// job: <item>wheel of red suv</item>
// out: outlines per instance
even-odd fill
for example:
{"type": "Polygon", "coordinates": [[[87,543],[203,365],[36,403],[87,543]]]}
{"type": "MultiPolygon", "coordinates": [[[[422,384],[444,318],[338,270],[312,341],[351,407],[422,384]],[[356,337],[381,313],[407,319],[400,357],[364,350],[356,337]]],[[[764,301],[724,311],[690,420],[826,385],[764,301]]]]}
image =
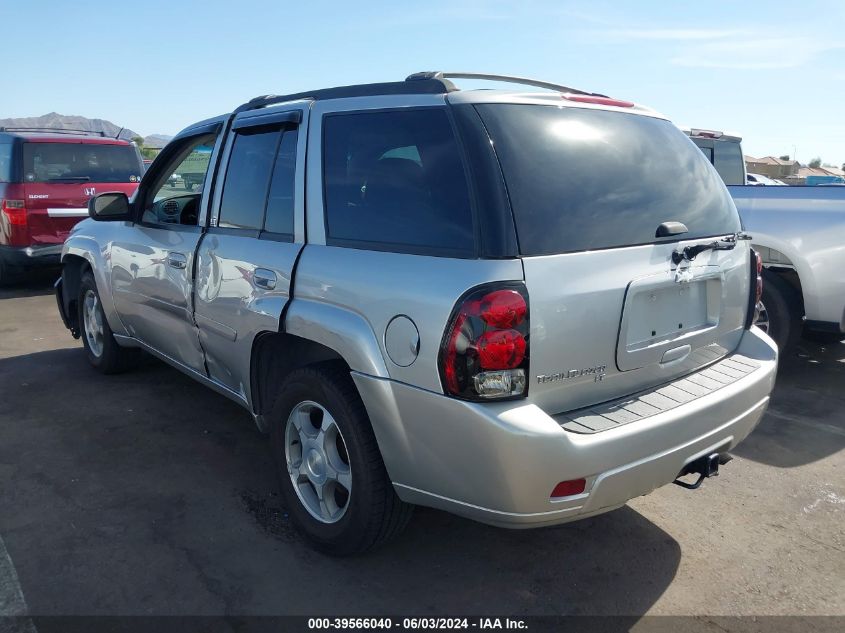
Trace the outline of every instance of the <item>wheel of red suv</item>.
{"type": "Polygon", "coordinates": [[[772,338],[782,352],[791,349],[796,342],[800,331],[800,324],[801,312],[799,295],[789,284],[774,273],[764,270],[762,274],[763,278],[763,292],[761,300],[757,306],[755,324],[772,338]]]}
{"type": "Polygon", "coordinates": [[[348,555],[364,552],[381,544],[399,533],[409,521],[413,506],[404,503],[396,496],[386,471],[363,403],[348,373],[344,368],[327,364],[295,370],[287,377],[281,386],[271,414],[271,445],[283,495],[291,516],[299,529],[317,548],[334,555],[348,555]]]}
{"type": "Polygon", "coordinates": [[[109,325],[105,317],[93,274],[89,271],[82,276],[77,304],[79,325],[84,348],[90,364],[104,374],[118,373],[130,367],[138,356],[139,350],[119,346],[115,340],[109,325]]]}

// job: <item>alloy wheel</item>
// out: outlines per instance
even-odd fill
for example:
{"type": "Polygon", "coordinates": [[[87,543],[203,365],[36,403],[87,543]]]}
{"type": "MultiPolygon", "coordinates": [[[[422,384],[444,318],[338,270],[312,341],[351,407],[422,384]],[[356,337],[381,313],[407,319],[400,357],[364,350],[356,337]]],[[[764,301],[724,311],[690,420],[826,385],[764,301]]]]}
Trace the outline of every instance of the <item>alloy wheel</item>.
{"type": "Polygon", "coordinates": [[[335,523],[343,517],[348,509],[352,490],[352,479],[351,468],[345,441],[335,419],[322,405],[312,401],[303,401],[293,408],[288,418],[285,431],[285,457],[289,476],[299,500],[312,517],[323,523],[335,523]]]}
{"type": "Polygon", "coordinates": [[[93,290],[89,289],[85,293],[83,301],[83,322],[85,335],[89,349],[94,356],[98,358],[102,356],[104,340],[103,315],[97,295],[93,290]]]}
{"type": "Polygon", "coordinates": [[[764,332],[768,334],[770,326],[769,314],[763,302],[759,300],[755,307],[754,324],[764,332]]]}

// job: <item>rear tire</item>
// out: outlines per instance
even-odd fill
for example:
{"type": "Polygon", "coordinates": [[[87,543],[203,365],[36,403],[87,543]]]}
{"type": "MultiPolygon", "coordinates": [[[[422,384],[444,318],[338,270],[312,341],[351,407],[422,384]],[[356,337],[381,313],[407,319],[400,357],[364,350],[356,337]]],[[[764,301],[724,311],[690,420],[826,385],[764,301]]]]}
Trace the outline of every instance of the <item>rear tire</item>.
{"type": "Polygon", "coordinates": [[[322,364],[291,371],[281,386],[271,414],[271,444],[281,489],[286,505],[297,528],[318,549],[337,556],[357,554],[377,547],[400,533],[410,518],[414,506],[403,503],[396,494],[386,472],[366,410],[347,369],[331,364],[322,364]]]}
{"type": "Polygon", "coordinates": [[[790,350],[796,343],[801,330],[801,319],[802,315],[801,298],[797,291],[777,274],[764,270],[762,274],[763,280],[763,292],[761,300],[762,308],[758,310],[759,321],[758,326],[766,332],[776,343],[781,353],[790,350]]]}
{"type": "Polygon", "coordinates": [[[102,374],[114,374],[127,370],[137,362],[140,350],[133,348],[122,348],[116,341],[104,313],[93,274],[88,270],[82,275],[77,303],[78,319],[83,344],[89,363],[102,374]]]}

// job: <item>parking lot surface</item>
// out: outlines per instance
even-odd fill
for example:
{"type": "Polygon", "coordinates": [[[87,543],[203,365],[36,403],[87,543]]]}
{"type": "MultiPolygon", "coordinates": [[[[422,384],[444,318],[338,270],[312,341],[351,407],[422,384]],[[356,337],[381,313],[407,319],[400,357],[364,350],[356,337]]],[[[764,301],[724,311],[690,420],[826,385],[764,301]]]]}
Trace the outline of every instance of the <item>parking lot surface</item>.
{"type": "Polygon", "coordinates": [[[278,496],[267,442],[241,408],[152,358],[134,373],[103,377],[88,366],[80,344],[61,325],[47,276],[0,291],[0,613],[119,615],[140,614],[491,614],[514,615],[601,614],[830,614],[845,615],[845,343],[824,347],[805,341],[797,353],[783,360],[769,413],[718,476],[692,492],[670,485],[604,516],[544,530],[505,531],[420,507],[405,534],[385,548],[364,557],[335,560],[310,550],[294,531],[278,496]]]}

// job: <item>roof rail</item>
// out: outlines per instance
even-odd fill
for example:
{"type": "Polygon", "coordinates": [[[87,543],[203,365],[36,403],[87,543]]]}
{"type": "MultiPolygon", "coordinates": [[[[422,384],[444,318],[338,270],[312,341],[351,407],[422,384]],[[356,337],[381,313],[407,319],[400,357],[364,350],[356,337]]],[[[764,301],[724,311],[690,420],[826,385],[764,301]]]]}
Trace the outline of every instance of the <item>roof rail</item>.
{"type": "Polygon", "coordinates": [[[24,127],[8,127],[0,126],[0,132],[26,132],[66,134],[79,134],[96,135],[102,137],[106,136],[104,131],[83,130],[79,129],[58,128],[24,127]]]}
{"type": "Polygon", "coordinates": [[[441,78],[421,78],[421,81],[411,82],[403,81],[353,85],[282,95],[266,95],[257,97],[238,107],[234,113],[261,108],[280,103],[304,99],[321,100],[338,98],[410,94],[439,94],[454,91],[456,87],[450,82],[441,78]]]}
{"type": "Polygon", "coordinates": [[[601,97],[608,97],[605,95],[581,90],[558,84],[528,78],[504,75],[463,72],[425,71],[411,74],[405,80],[412,81],[445,80],[455,78],[485,80],[527,85],[567,93],[601,97]]]}

